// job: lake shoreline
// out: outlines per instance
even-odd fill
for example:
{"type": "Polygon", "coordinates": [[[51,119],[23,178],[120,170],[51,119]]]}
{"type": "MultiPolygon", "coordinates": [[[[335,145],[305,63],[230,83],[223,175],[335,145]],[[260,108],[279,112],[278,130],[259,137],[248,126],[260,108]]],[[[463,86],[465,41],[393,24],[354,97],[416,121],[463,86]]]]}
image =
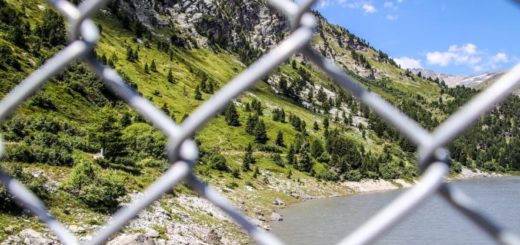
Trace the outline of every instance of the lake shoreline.
{"type": "MultiPolygon", "coordinates": [[[[413,187],[419,180],[418,178],[412,182],[401,179],[388,180],[380,179],[375,180],[373,179],[363,179],[359,181],[345,181],[338,184],[351,190],[346,194],[342,195],[324,196],[314,196],[310,198],[305,198],[300,201],[281,207],[277,210],[275,212],[285,209],[295,204],[315,199],[323,199],[349,196],[354,195],[370,193],[384,192],[413,187]]],[[[450,182],[474,179],[479,178],[495,178],[504,177],[510,175],[493,172],[485,172],[477,169],[473,170],[463,166],[461,172],[453,176],[447,176],[445,181],[450,182]]],[[[282,221],[271,221],[266,224],[268,228],[274,222],[284,222],[282,221]]]]}
{"type": "MultiPolygon", "coordinates": [[[[411,187],[419,181],[419,179],[412,181],[414,182],[407,181],[403,179],[388,180],[380,179],[376,180],[370,179],[365,179],[356,182],[354,181],[347,181],[340,183],[344,186],[351,189],[353,192],[353,194],[368,193],[373,192],[381,192],[407,188],[411,187]]],[[[461,172],[453,176],[448,176],[446,181],[450,182],[455,181],[465,180],[477,178],[492,178],[508,176],[509,175],[495,172],[487,172],[476,169],[477,170],[472,170],[466,167],[462,167],[461,172]]]]}
{"type": "MultiPolygon", "coordinates": [[[[331,242],[345,238],[344,236],[377,213],[408,190],[400,190],[396,191],[386,191],[355,195],[339,198],[333,198],[300,203],[281,212],[286,218],[285,223],[272,223],[273,233],[288,243],[307,245],[320,244],[324,239],[331,242]]],[[[487,236],[480,237],[482,231],[474,227],[465,219],[455,218],[460,214],[441,198],[437,196],[430,199],[418,208],[399,225],[378,240],[378,244],[461,244],[468,239],[479,242],[483,241],[487,236]],[[461,232],[455,232],[449,237],[445,236],[450,233],[452,227],[458,227],[461,232]]],[[[470,175],[461,175],[468,181],[455,181],[449,184],[455,186],[472,197],[476,197],[479,206],[483,207],[492,214],[494,220],[499,220],[511,229],[520,229],[518,219],[519,215],[515,194],[520,186],[520,177],[514,175],[480,174],[476,173],[470,175]]]]}

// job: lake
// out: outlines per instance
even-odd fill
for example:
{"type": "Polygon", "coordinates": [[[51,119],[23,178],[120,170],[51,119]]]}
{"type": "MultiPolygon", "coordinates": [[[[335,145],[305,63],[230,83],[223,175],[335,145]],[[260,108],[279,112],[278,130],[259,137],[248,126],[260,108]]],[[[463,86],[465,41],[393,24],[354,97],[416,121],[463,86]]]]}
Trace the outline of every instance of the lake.
{"type": "MultiPolygon", "coordinates": [[[[272,232],[288,244],[335,244],[395,198],[405,190],[360,194],[350,196],[306,201],[288,207],[279,211],[284,217],[284,221],[272,223],[272,232]]],[[[473,224],[455,210],[439,196],[435,196],[378,240],[375,244],[496,244],[487,235],[482,232],[473,224]]],[[[499,177],[497,178],[481,178],[461,181],[450,183],[460,188],[473,199],[477,201],[480,207],[485,210],[487,214],[520,236],[520,177],[499,177]]]]}

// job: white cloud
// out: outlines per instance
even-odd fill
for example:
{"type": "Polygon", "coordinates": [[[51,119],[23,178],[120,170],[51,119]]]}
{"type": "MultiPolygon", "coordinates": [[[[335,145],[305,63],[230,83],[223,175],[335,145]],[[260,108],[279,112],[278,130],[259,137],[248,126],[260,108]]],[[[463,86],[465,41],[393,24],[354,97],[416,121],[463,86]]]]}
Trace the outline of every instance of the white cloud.
{"type": "Polygon", "coordinates": [[[459,65],[464,64],[469,66],[475,69],[482,60],[482,56],[477,51],[477,46],[471,43],[468,43],[461,46],[455,45],[451,45],[448,50],[444,52],[436,51],[427,53],[426,56],[428,63],[435,65],[443,66],[447,66],[451,64],[457,64],[459,65]]]}
{"type": "Polygon", "coordinates": [[[404,69],[423,68],[421,62],[421,60],[403,56],[404,57],[397,58],[393,58],[393,59],[400,67],[404,69]]]}
{"type": "Polygon", "coordinates": [[[377,10],[375,6],[373,4],[369,3],[364,3],[362,6],[363,9],[365,13],[372,14],[376,12],[377,12],[377,10]]]}
{"type": "Polygon", "coordinates": [[[432,65],[436,65],[444,67],[451,65],[464,65],[469,67],[477,72],[482,71],[488,69],[495,69],[499,63],[508,63],[509,61],[507,54],[503,52],[499,52],[493,56],[491,56],[487,53],[478,49],[477,45],[470,43],[462,45],[451,45],[447,51],[438,51],[428,52],[426,55],[426,59],[428,63],[432,65]]]}
{"type": "Polygon", "coordinates": [[[387,16],[386,14],[386,19],[392,21],[396,20],[400,17],[397,15],[388,14],[387,16]]]}
{"type": "Polygon", "coordinates": [[[375,5],[369,0],[319,0],[321,1],[317,4],[319,8],[326,8],[336,6],[353,9],[359,9],[363,10],[366,14],[372,14],[377,12],[377,9],[375,5]]]}
{"type": "Polygon", "coordinates": [[[507,54],[503,52],[500,52],[498,53],[492,57],[491,62],[495,64],[502,63],[506,63],[510,60],[509,59],[507,54]]]}

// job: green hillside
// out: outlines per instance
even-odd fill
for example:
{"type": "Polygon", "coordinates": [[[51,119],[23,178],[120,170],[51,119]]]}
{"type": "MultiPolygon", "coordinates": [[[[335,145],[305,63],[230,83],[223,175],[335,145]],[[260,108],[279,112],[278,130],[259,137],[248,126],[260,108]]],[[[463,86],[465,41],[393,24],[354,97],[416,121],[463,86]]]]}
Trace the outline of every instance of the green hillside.
{"type": "MultiPolygon", "coordinates": [[[[296,56],[235,101],[195,136],[201,155],[195,171],[205,180],[224,190],[253,188],[258,194],[254,201],[269,206],[275,196],[292,203],[296,198],[275,191],[265,174],[272,174],[281,179],[316,185],[330,185],[330,190],[338,189],[331,184],[347,180],[357,181],[363,178],[404,179],[411,180],[417,177],[414,146],[320,72],[306,60],[296,56]]],[[[128,201],[127,194],[144,189],[168,167],[164,151],[166,139],[125,104],[117,99],[85,65],[78,63],[48,82],[43,89],[16,111],[0,128],[6,149],[1,166],[26,184],[48,204],[59,219],[72,223],[77,212],[84,214],[89,224],[99,224],[123,202],[128,201]],[[102,150],[103,158],[95,157],[102,150]]],[[[262,51],[245,45],[241,48],[227,47],[212,40],[207,47],[193,47],[191,37],[170,27],[147,27],[123,14],[111,14],[108,9],[94,19],[102,31],[101,41],[95,52],[102,62],[116,69],[137,91],[180,123],[196,108],[247,67],[262,51]]],[[[433,128],[476,92],[468,89],[444,87],[440,82],[422,78],[401,69],[383,52],[375,49],[343,28],[327,23],[317,12],[320,28],[312,44],[325,55],[332,58],[373,92],[378,93],[429,129],[433,128]]],[[[66,45],[64,21],[41,0],[0,0],[0,98],[47,59],[66,45]]],[[[516,151],[520,134],[516,128],[518,99],[512,98],[491,116],[485,117],[474,130],[451,146],[454,170],[460,170],[460,165],[495,171],[512,171],[520,168],[516,151]]],[[[0,224],[7,227],[27,218],[2,187],[0,193],[0,224]]],[[[16,231],[31,226],[41,227],[33,218],[26,223],[16,224],[16,231]]],[[[192,193],[184,187],[177,187],[174,193],[192,193]]],[[[236,201],[246,196],[228,194],[236,201]]],[[[0,240],[10,235],[0,229],[0,240]]]]}

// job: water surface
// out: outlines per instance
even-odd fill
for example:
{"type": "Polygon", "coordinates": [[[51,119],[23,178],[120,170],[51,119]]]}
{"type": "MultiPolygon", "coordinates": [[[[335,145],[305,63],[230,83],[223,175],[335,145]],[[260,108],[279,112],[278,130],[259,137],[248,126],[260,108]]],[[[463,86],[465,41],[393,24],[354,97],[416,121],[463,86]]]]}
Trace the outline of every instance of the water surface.
{"type": "MultiPolygon", "coordinates": [[[[352,231],[405,190],[398,190],[386,192],[362,194],[343,197],[306,201],[289,207],[279,212],[284,215],[284,221],[272,223],[272,232],[289,244],[335,244],[352,231]]],[[[440,196],[434,196],[410,216],[383,237],[378,240],[376,244],[496,244],[491,239],[456,211],[451,208],[440,196]]],[[[489,215],[516,233],[520,235],[520,177],[502,177],[498,178],[481,178],[450,183],[460,188],[478,202],[481,208],[485,209],[489,215]]]]}

